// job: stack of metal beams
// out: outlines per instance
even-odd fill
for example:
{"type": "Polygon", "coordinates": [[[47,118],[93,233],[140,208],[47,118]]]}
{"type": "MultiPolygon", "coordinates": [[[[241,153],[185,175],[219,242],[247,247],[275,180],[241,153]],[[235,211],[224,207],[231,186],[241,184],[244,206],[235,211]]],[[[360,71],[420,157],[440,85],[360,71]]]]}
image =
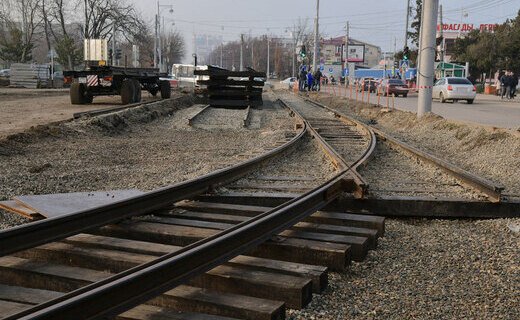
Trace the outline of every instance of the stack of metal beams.
{"type": "Polygon", "coordinates": [[[263,88],[266,76],[266,72],[259,72],[249,68],[245,71],[232,71],[212,66],[208,66],[208,70],[196,70],[194,75],[210,77],[209,79],[197,80],[197,84],[206,86],[209,98],[209,103],[212,107],[231,108],[244,108],[263,105],[262,96],[263,88]]]}

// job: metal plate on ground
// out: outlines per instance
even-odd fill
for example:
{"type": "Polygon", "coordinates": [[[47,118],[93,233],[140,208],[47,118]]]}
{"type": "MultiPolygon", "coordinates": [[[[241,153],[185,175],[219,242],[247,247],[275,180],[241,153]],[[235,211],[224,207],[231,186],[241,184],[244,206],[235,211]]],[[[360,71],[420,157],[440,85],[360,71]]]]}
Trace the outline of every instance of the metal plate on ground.
{"type": "Polygon", "coordinates": [[[135,189],[129,189],[125,190],[119,190],[69,193],[38,195],[27,195],[14,197],[13,199],[22,205],[48,218],[50,218],[75,212],[90,209],[123,200],[143,194],[142,191],[135,189]]]}
{"type": "Polygon", "coordinates": [[[16,201],[12,200],[7,200],[9,201],[1,201],[0,204],[0,209],[1,209],[18,214],[19,214],[27,218],[34,219],[38,219],[43,218],[40,214],[16,201]]]}

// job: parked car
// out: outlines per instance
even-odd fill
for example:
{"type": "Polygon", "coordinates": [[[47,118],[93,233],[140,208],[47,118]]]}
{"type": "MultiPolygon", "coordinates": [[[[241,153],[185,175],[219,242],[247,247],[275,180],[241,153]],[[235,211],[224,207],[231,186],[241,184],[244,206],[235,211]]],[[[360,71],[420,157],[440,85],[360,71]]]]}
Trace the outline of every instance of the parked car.
{"type": "Polygon", "coordinates": [[[395,94],[395,96],[397,96],[402,95],[403,97],[407,97],[409,90],[408,86],[407,85],[403,80],[399,79],[384,79],[380,84],[380,89],[383,95],[390,95],[395,94]]]}
{"type": "Polygon", "coordinates": [[[365,79],[360,82],[359,89],[358,89],[361,93],[361,91],[365,91],[376,92],[378,84],[378,83],[376,80],[372,79],[365,79]]]}
{"type": "Polygon", "coordinates": [[[448,77],[440,79],[434,84],[432,94],[433,99],[439,99],[441,103],[443,103],[448,100],[454,101],[466,100],[468,104],[472,104],[476,96],[476,88],[469,80],[465,78],[455,77],[448,77]]]}
{"type": "Polygon", "coordinates": [[[296,82],[296,78],[294,77],[291,77],[287,78],[281,81],[280,83],[288,86],[290,88],[288,89],[292,89],[295,82],[296,82]]]}
{"type": "Polygon", "coordinates": [[[9,78],[10,76],[10,69],[3,69],[1,70],[0,71],[0,77],[2,77],[9,78]]]}

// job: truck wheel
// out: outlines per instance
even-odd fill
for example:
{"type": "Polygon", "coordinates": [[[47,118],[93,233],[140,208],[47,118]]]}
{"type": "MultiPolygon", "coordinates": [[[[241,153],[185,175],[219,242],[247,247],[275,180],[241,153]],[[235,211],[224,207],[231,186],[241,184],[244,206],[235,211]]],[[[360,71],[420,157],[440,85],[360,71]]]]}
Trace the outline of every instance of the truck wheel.
{"type": "Polygon", "coordinates": [[[142,99],[141,92],[141,85],[139,81],[135,79],[132,79],[132,80],[134,84],[135,93],[134,98],[134,102],[136,103],[141,102],[141,97],[142,99]]]}
{"type": "Polygon", "coordinates": [[[169,99],[171,96],[171,86],[169,82],[167,81],[160,81],[160,86],[161,98],[164,99],[169,99]]]}
{"type": "Polygon", "coordinates": [[[71,104],[77,105],[84,104],[86,103],[85,94],[85,85],[80,83],[72,83],[71,85],[70,92],[70,96],[71,104]]]}
{"type": "Polygon", "coordinates": [[[129,104],[134,102],[135,92],[135,87],[132,79],[126,79],[122,81],[121,90],[121,100],[123,105],[129,104]]]}
{"type": "Polygon", "coordinates": [[[93,95],[89,92],[85,92],[84,100],[86,104],[91,104],[93,101],[93,95]]]}

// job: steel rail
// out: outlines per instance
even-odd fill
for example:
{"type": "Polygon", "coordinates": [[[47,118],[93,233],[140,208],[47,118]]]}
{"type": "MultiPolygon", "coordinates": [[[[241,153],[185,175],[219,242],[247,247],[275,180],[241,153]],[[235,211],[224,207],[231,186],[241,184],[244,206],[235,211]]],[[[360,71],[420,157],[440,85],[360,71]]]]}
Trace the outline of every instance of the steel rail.
{"type": "MultiPolygon", "coordinates": [[[[486,179],[469,172],[434,155],[419,149],[397,139],[375,127],[365,124],[366,126],[371,128],[381,139],[385,140],[402,149],[410,154],[438,167],[457,179],[467,186],[471,187],[478,190],[487,196],[490,202],[500,202],[503,198],[501,193],[504,189],[504,187],[486,179]]],[[[337,117],[358,123],[360,122],[340,112],[322,104],[312,100],[306,99],[308,101],[334,113],[337,117]]]]}
{"type": "MultiPolygon", "coordinates": [[[[279,103],[283,106],[293,111],[301,120],[306,122],[309,132],[314,138],[319,140],[322,149],[332,162],[333,162],[337,169],[349,171],[349,174],[352,179],[345,179],[345,183],[344,185],[345,191],[352,192],[355,198],[364,198],[368,193],[368,184],[360,174],[354,168],[366,161],[366,159],[375,149],[375,144],[376,140],[374,135],[370,133],[370,139],[369,148],[366,149],[361,157],[352,164],[350,166],[343,157],[329,144],[326,141],[298,111],[291,108],[289,106],[284,100],[278,99],[279,103]]],[[[367,132],[372,132],[368,127],[367,132]]]]}
{"type": "Polygon", "coordinates": [[[0,231],[0,256],[2,256],[57,240],[130,217],[147,214],[156,210],[170,205],[178,201],[197,195],[241,177],[265,162],[291,149],[303,138],[306,131],[305,124],[298,133],[290,141],[268,152],[246,161],[230,167],[224,168],[194,179],[182,182],[111,204],[87,210],[80,211],[66,215],[37,221],[0,231]]]}
{"type": "Polygon", "coordinates": [[[150,101],[141,102],[119,106],[112,107],[101,109],[88,111],[78,112],[73,114],[73,119],[77,119],[88,116],[92,117],[111,113],[115,112],[147,105],[159,102],[168,101],[172,101],[179,100],[185,97],[175,97],[168,99],[158,99],[150,101]]]}
{"type": "Polygon", "coordinates": [[[189,117],[187,121],[189,126],[193,126],[192,125],[194,121],[194,120],[207,110],[207,109],[211,107],[209,104],[205,106],[200,110],[190,117],[189,117]]]}
{"type": "Polygon", "coordinates": [[[334,110],[327,107],[319,104],[314,101],[307,98],[304,98],[305,101],[323,108],[331,112],[341,121],[346,124],[354,124],[358,127],[362,128],[366,133],[369,138],[369,145],[362,155],[359,159],[348,166],[350,171],[354,177],[357,188],[354,193],[355,198],[364,198],[369,192],[369,185],[361,175],[357,171],[360,166],[366,165],[370,159],[372,157],[376,147],[377,141],[375,134],[371,127],[361,122],[354,119],[349,119],[337,114],[334,110]]]}
{"type": "MultiPolygon", "coordinates": [[[[199,241],[185,247],[180,250],[163,256],[153,261],[133,268],[109,278],[81,288],[56,299],[36,306],[6,319],[60,319],[77,318],[80,314],[82,319],[98,319],[115,316],[185,282],[192,277],[210,270],[228,260],[249,250],[267,240],[323,207],[339,196],[344,191],[344,181],[349,171],[345,168],[333,178],[316,188],[271,210],[205,239],[199,241]]],[[[302,127],[307,131],[310,127],[307,122],[300,117],[304,124],[302,127]]],[[[320,143],[325,143],[320,136],[320,143]]]]}
{"type": "Polygon", "coordinates": [[[187,246],[178,251],[163,256],[153,261],[133,268],[109,278],[95,283],[69,293],[61,297],[29,309],[6,319],[74,319],[79,317],[83,319],[102,319],[115,316],[183,283],[195,276],[210,270],[230,259],[244,253],[286,229],[325,206],[341,194],[344,176],[347,170],[341,172],[332,179],[318,188],[269,211],[215,235],[187,246]]]}

